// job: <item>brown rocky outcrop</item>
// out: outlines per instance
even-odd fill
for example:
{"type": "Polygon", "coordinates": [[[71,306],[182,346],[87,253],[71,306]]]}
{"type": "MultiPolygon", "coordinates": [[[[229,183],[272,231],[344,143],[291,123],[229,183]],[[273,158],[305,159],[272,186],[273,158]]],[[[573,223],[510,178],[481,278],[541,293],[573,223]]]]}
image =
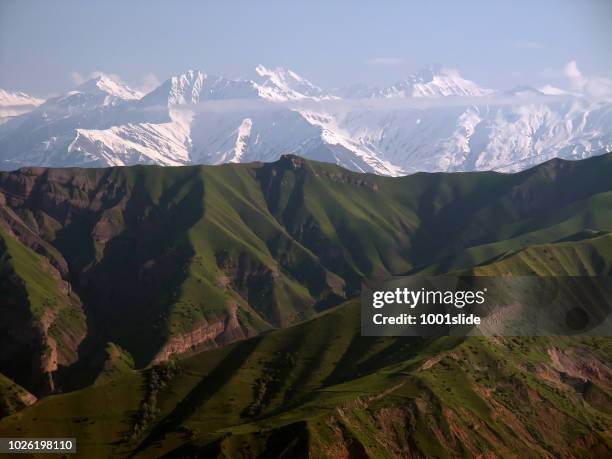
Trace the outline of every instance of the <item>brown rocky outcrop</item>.
{"type": "Polygon", "coordinates": [[[167,360],[173,355],[179,355],[207,345],[210,347],[215,347],[219,345],[246,338],[247,335],[242,328],[237,318],[237,306],[233,304],[228,307],[226,316],[214,321],[203,321],[198,324],[189,332],[172,336],[157,353],[151,363],[156,364],[167,360]]]}

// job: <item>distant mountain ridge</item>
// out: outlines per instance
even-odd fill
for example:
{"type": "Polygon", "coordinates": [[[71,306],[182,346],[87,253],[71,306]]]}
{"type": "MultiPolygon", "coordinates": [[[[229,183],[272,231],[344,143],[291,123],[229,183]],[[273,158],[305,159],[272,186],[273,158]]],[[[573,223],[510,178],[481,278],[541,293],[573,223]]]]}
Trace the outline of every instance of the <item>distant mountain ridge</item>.
{"type": "Polygon", "coordinates": [[[140,164],[178,165],[260,161],[274,161],[284,154],[297,154],[307,158],[335,163],[353,170],[388,175],[401,175],[421,171],[521,170],[555,157],[578,159],[612,150],[612,102],[604,100],[596,101],[547,86],[538,89],[522,87],[504,93],[483,87],[461,76],[456,70],[433,66],[385,88],[362,87],[336,92],[327,92],[289,69],[269,68],[258,65],[252,79],[230,79],[193,70],[171,77],[145,96],[104,74],[82,84],[74,90],[43,102],[24,95],[0,97],[0,113],[7,113],[0,127],[0,168],[9,170],[25,166],[65,167],[70,166],[95,167],[140,164]],[[17,101],[22,108],[16,112],[8,109],[17,101]]]}
{"type": "Polygon", "coordinates": [[[43,100],[31,96],[22,92],[11,92],[0,89],[0,124],[1,124],[7,121],[12,117],[14,117],[30,111],[44,102],[43,100]]]}
{"type": "Polygon", "coordinates": [[[367,91],[362,90],[353,94],[348,93],[350,97],[391,98],[397,97],[404,98],[443,97],[480,97],[492,95],[496,92],[492,89],[482,88],[476,83],[462,77],[459,72],[453,69],[448,69],[438,65],[432,65],[411,76],[388,87],[380,89],[371,89],[367,91]]]}

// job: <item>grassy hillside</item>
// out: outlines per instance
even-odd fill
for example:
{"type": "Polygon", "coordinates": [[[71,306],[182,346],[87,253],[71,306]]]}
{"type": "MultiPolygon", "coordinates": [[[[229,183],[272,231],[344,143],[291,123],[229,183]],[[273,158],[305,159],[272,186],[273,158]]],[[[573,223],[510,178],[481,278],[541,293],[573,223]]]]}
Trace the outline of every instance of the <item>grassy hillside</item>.
{"type": "Polygon", "coordinates": [[[318,313],[358,295],[363,277],[408,273],[457,271],[490,262],[531,246],[564,240],[584,231],[612,232],[612,154],[575,162],[554,160],[522,173],[417,174],[400,179],[353,173],[332,165],[286,156],[275,163],[171,168],[141,167],[98,169],[30,169],[0,174],[0,221],[26,249],[44,258],[59,274],[58,285],[68,285],[78,296],[86,311],[89,332],[80,349],[82,361],[99,361],[95,369],[76,366],[68,371],[86,373],[70,381],[92,381],[104,364],[105,350],[112,342],[129,354],[140,368],[178,354],[212,348],[316,317],[318,313]]]}
{"type": "Polygon", "coordinates": [[[535,245],[511,254],[506,254],[494,262],[474,269],[474,274],[489,276],[503,275],[509,272],[518,272],[540,276],[589,276],[600,275],[609,276],[612,272],[612,233],[578,234],[577,236],[585,239],[563,241],[549,244],[535,245]]]}
{"type": "Polygon", "coordinates": [[[85,317],[78,298],[70,291],[69,285],[62,281],[56,269],[44,258],[25,246],[16,238],[0,227],[0,310],[0,367],[16,381],[26,385],[41,393],[46,393],[54,389],[50,375],[60,367],[69,365],[78,359],[77,349],[86,332],[85,317]]]}
{"type": "Polygon", "coordinates": [[[36,397],[10,379],[0,373],[0,417],[4,417],[15,413],[32,404],[36,401],[36,397]]]}
{"type": "MultiPolygon", "coordinates": [[[[206,457],[474,457],[480,455],[492,457],[608,457],[612,452],[612,400],[611,339],[598,337],[572,338],[519,337],[491,338],[380,338],[360,336],[359,302],[354,299],[303,323],[179,360],[174,359],[143,371],[132,371],[117,348],[108,349],[116,369],[86,389],[43,399],[29,408],[0,421],[0,436],[73,435],[79,439],[79,452],[86,457],[132,456],[143,457],[202,455],[206,457]]],[[[530,247],[473,269],[478,274],[606,274],[612,261],[609,234],[587,234],[556,243],[530,247]]]]}
{"type": "Polygon", "coordinates": [[[612,409],[609,379],[611,375],[606,363],[612,350],[608,339],[486,338],[420,340],[359,337],[358,304],[349,303],[312,321],[138,373],[128,373],[112,381],[67,394],[44,399],[24,411],[0,421],[1,436],[74,435],[79,439],[79,452],[87,457],[105,457],[137,453],[147,458],[174,451],[178,456],[197,451],[209,457],[245,457],[290,455],[328,457],[359,451],[370,457],[392,457],[402,454],[428,457],[473,456],[486,451],[501,455],[531,451],[533,456],[604,457],[612,452],[612,409]]]}

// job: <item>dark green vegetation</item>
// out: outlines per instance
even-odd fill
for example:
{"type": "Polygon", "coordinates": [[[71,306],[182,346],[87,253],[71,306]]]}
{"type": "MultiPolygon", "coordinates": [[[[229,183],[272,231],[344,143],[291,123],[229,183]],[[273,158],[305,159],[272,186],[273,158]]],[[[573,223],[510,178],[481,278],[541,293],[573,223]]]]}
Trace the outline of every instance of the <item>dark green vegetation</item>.
{"type": "Polygon", "coordinates": [[[14,413],[30,405],[36,401],[36,397],[0,373],[0,417],[4,417],[14,413]]]}
{"type": "Polygon", "coordinates": [[[70,290],[69,284],[62,280],[57,271],[45,257],[39,255],[10,235],[0,225],[0,352],[1,372],[27,386],[29,390],[38,394],[45,394],[54,390],[54,382],[51,375],[58,369],[58,365],[70,365],[78,359],[77,346],[86,334],[85,317],[78,299],[70,290]]]}
{"type": "MultiPolygon", "coordinates": [[[[93,170],[69,169],[55,170],[29,169],[0,175],[1,291],[10,293],[0,308],[0,328],[8,318],[21,317],[10,328],[12,335],[0,334],[0,350],[9,345],[43,357],[51,339],[66,357],[42,371],[59,388],[80,390],[47,398],[0,422],[0,436],[76,436],[86,457],[136,454],[157,456],[161,454],[243,457],[294,455],[355,457],[512,455],[524,450],[535,456],[608,457],[612,452],[612,374],[609,370],[611,342],[606,338],[402,339],[359,337],[359,310],[354,300],[364,276],[472,270],[478,274],[611,274],[612,251],[612,154],[577,162],[552,161],[522,173],[419,174],[399,179],[352,173],[335,166],[289,156],[271,164],[173,168],[140,167],[93,170]],[[60,318],[55,333],[40,325],[47,309],[60,318]],[[40,332],[17,341],[30,328],[40,332]],[[172,355],[181,353],[192,355],[179,361],[172,355]],[[72,339],[55,339],[73,330],[72,339]]],[[[27,370],[15,367],[10,354],[1,354],[0,371],[29,390],[44,394],[27,370]]]]}

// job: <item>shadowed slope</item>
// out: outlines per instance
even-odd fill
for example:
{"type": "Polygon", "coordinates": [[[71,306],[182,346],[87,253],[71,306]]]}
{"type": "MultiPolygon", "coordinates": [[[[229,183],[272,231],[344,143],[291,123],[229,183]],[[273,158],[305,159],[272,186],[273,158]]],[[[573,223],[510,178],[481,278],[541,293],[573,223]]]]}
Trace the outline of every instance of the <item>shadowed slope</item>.
{"type": "MultiPolygon", "coordinates": [[[[81,451],[94,458],[121,455],[184,457],[197,454],[209,457],[307,456],[322,457],[456,457],[528,455],[535,457],[607,457],[612,451],[612,371],[610,367],[611,339],[594,337],[448,338],[429,339],[360,337],[359,301],[351,301],[298,325],[137,372],[127,370],[88,388],[43,400],[17,414],[0,421],[0,436],[25,435],[77,435],[81,451]],[[111,405],[102,409],[96,402],[112,399],[111,405]]],[[[536,267],[539,274],[565,275],[578,273],[607,274],[610,265],[609,234],[531,247],[473,270],[478,274],[529,274],[536,267]]]]}
{"type": "Polygon", "coordinates": [[[555,160],[518,174],[506,175],[497,173],[421,174],[398,178],[352,173],[334,165],[285,156],[275,163],[172,168],[144,167],[101,169],[30,169],[0,174],[0,224],[8,235],[47,259],[82,300],[87,316],[88,334],[80,350],[83,362],[102,356],[110,341],[132,355],[138,368],[171,356],[228,343],[271,329],[297,323],[358,294],[363,277],[418,272],[448,272],[486,263],[532,245],[559,241],[586,230],[612,232],[612,154],[575,162],[555,160]]]}

